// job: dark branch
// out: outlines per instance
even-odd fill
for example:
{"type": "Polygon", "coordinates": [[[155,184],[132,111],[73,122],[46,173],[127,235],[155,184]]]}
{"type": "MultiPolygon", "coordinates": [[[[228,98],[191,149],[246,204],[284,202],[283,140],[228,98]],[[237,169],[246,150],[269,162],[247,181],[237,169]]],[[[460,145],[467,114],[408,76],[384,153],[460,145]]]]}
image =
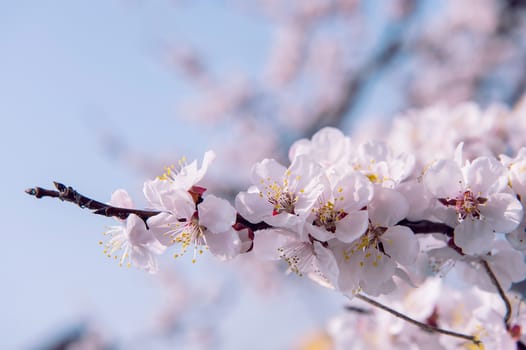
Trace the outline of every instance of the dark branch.
{"type": "Polygon", "coordinates": [[[474,336],[460,333],[436,327],[416,320],[412,318],[372,299],[362,294],[356,294],[355,297],[370,304],[383,310],[391,314],[424,330],[433,333],[438,333],[470,341],[476,345],[480,345],[482,343],[474,336]]]}
{"type": "Polygon", "coordinates": [[[443,223],[432,222],[427,220],[414,221],[410,221],[405,219],[401,221],[396,225],[405,226],[409,228],[416,234],[423,234],[438,233],[443,234],[449,237],[453,237],[454,228],[450,226],[443,223]]]}
{"type": "Polygon", "coordinates": [[[37,198],[48,197],[57,198],[61,200],[73,203],[77,205],[81,208],[85,208],[90,210],[95,214],[102,215],[108,217],[116,217],[122,219],[126,219],[130,214],[134,214],[138,216],[146,223],[147,219],[160,213],[160,211],[152,211],[117,207],[94,200],[79,193],[71,187],[62,184],[54,181],[54,185],[57,190],[51,190],[38,187],[27,189],[25,192],[37,198]]]}

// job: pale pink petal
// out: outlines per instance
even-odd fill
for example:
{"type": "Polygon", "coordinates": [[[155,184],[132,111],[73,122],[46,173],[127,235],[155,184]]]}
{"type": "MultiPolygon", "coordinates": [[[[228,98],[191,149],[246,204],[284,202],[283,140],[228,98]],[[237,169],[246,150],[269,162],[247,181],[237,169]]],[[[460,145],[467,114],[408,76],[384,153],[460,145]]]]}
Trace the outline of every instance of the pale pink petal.
{"type": "Polygon", "coordinates": [[[219,259],[224,260],[231,259],[236,256],[240,254],[241,242],[237,234],[232,228],[224,232],[218,233],[205,233],[205,241],[211,253],[219,259]]]}
{"type": "Polygon", "coordinates": [[[400,193],[392,189],[377,187],[375,189],[375,193],[373,199],[369,205],[369,216],[373,225],[387,227],[393,226],[406,217],[409,211],[409,205],[406,198],[400,193]]]}
{"type": "Polygon", "coordinates": [[[368,226],[368,214],[366,210],[362,210],[349,213],[343,219],[339,220],[336,224],[336,229],[335,234],[337,238],[341,241],[346,243],[350,243],[357,239],[364,233],[368,226]]]}
{"type": "Polygon", "coordinates": [[[503,165],[494,158],[481,157],[474,160],[468,167],[466,174],[466,181],[469,188],[473,193],[479,196],[485,197],[501,191],[506,187],[507,181],[506,170],[503,165]]]}
{"type": "MultiPolygon", "coordinates": [[[[276,160],[272,159],[264,159],[264,160],[254,165],[252,169],[252,173],[251,180],[256,186],[260,186],[262,181],[264,182],[275,181],[281,181],[284,175],[287,170],[283,165],[279,164],[276,160]]],[[[279,185],[283,185],[280,182],[279,185]]]]}
{"type": "Polygon", "coordinates": [[[364,292],[370,295],[376,296],[380,294],[389,292],[391,290],[392,286],[390,282],[395,272],[396,266],[393,260],[386,256],[376,249],[369,248],[365,250],[363,273],[360,281],[360,285],[363,288],[364,292]]]}
{"type": "Polygon", "coordinates": [[[124,189],[118,189],[113,192],[109,204],[113,206],[124,208],[134,208],[133,202],[131,198],[128,194],[124,189]]]}
{"type": "Polygon", "coordinates": [[[399,225],[388,228],[387,230],[381,237],[381,241],[386,254],[396,261],[403,265],[409,265],[415,262],[419,252],[419,243],[413,232],[408,228],[404,226],[397,226],[399,225]]]}
{"type": "Polygon", "coordinates": [[[205,175],[210,165],[216,157],[214,151],[207,151],[203,157],[203,161],[200,168],[197,167],[197,161],[195,160],[191,163],[183,167],[179,173],[174,175],[174,182],[176,186],[182,189],[187,190],[201,181],[205,175]]]}
{"type": "Polygon", "coordinates": [[[506,235],[507,240],[509,241],[513,248],[517,250],[522,251],[526,250],[526,229],[525,224],[521,224],[517,229],[510,233],[506,235]]]}
{"type": "Polygon", "coordinates": [[[227,200],[219,198],[213,195],[209,195],[204,198],[203,202],[199,204],[198,208],[200,225],[204,226],[212,233],[220,233],[231,229],[236,220],[236,211],[227,200]]]}
{"type": "Polygon", "coordinates": [[[512,195],[505,193],[499,193],[492,195],[484,206],[479,206],[483,218],[494,231],[501,233],[509,233],[517,228],[523,218],[523,211],[522,204],[512,195]]]}
{"type": "Polygon", "coordinates": [[[449,160],[439,160],[432,164],[425,173],[424,178],[424,183],[429,191],[437,198],[443,198],[454,197],[464,190],[465,187],[462,172],[459,166],[455,161],[449,160]]]}
{"type": "Polygon", "coordinates": [[[454,241],[457,246],[461,248],[463,253],[470,255],[485,253],[490,250],[495,238],[495,233],[487,223],[481,220],[469,219],[465,220],[455,227],[454,234],[454,241]]]}
{"type": "Polygon", "coordinates": [[[311,235],[318,240],[324,242],[334,238],[335,237],[334,233],[331,232],[326,230],[325,227],[320,227],[307,223],[305,226],[305,231],[306,233],[311,235]]]}
{"type": "Polygon", "coordinates": [[[373,196],[373,186],[369,180],[363,175],[357,172],[350,172],[341,179],[338,182],[334,188],[334,197],[339,199],[339,207],[344,208],[346,212],[363,209],[371,200],[373,196]]]}
{"type": "Polygon", "coordinates": [[[145,222],[141,218],[134,214],[130,214],[126,220],[126,230],[128,233],[128,240],[133,244],[145,244],[155,239],[151,231],[147,230],[145,222]]]}
{"type": "Polygon", "coordinates": [[[294,241],[294,234],[289,231],[282,229],[267,229],[263,230],[259,230],[255,232],[253,251],[255,255],[258,259],[267,260],[279,260],[280,256],[278,249],[284,246],[288,243],[294,241]]]}
{"type": "Polygon", "coordinates": [[[315,254],[318,260],[319,264],[319,269],[324,278],[333,286],[336,285],[339,273],[339,269],[336,260],[332,251],[324,247],[318,242],[314,242],[313,245],[315,254]]]}
{"type": "Polygon", "coordinates": [[[149,218],[147,221],[149,229],[158,241],[162,244],[166,246],[170,246],[174,243],[170,235],[166,233],[170,231],[176,226],[174,225],[180,224],[180,223],[175,216],[169,213],[164,213],[164,212],[149,218]]]}
{"type": "Polygon", "coordinates": [[[259,192],[240,192],[235,199],[235,206],[240,215],[247,220],[252,223],[257,223],[262,221],[265,216],[272,214],[273,207],[267,200],[259,195],[259,192]]]}
{"type": "Polygon", "coordinates": [[[293,143],[289,150],[289,161],[293,161],[294,159],[300,155],[305,154],[309,154],[309,153],[311,149],[311,143],[312,142],[307,139],[301,139],[293,143]]]}

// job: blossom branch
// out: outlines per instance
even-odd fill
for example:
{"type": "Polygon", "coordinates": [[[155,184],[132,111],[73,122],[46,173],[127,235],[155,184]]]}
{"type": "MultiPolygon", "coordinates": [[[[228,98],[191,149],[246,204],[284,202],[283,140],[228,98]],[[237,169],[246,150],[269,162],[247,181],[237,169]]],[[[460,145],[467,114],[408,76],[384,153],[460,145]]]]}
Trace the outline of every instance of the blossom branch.
{"type": "MultiPolygon", "coordinates": [[[[150,210],[144,210],[118,207],[97,201],[81,194],[71,187],[58,182],[53,182],[56,190],[51,190],[39,187],[30,188],[25,190],[25,192],[37,198],[50,197],[73,203],[82,208],[90,209],[95,214],[102,215],[108,217],[116,217],[122,219],[126,219],[130,214],[134,214],[138,216],[146,223],[147,219],[160,213],[160,211],[150,210]]],[[[427,220],[413,221],[405,219],[397,224],[408,227],[416,234],[440,233],[449,237],[453,236],[453,228],[443,223],[432,222],[427,220]]],[[[265,222],[252,223],[237,213],[236,222],[254,231],[264,229],[273,228],[265,222]]]]}
{"type": "Polygon", "coordinates": [[[499,282],[496,276],[487,261],[481,258],[481,263],[485,270],[492,283],[496,288],[500,297],[504,303],[506,308],[506,312],[504,318],[504,322],[507,330],[511,329],[510,328],[511,308],[511,304],[505,292],[499,282]]]}
{"type": "Polygon", "coordinates": [[[405,315],[362,294],[356,294],[355,297],[373,306],[381,309],[393,315],[426,331],[433,333],[438,333],[450,336],[467,340],[473,342],[476,346],[481,345],[481,341],[474,336],[455,332],[436,327],[430,325],[416,320],[405,315]]]}
{"type": "Polygon", "coordinates": [[[122,219],[126,219],[130,214],[134,214],[138,216],[146,223],[147,219],[160,213],[159,211],[154,211],[125,208],[116,207],[92,199],[79,193],[70,186],[66,186],[58,182],[54,182],[54,185],[57,190],[51,190],[39,187],[26,189],[25,192],[37,198],[50,197],[73,203],[77,205],[81,208],[86,208],[90,210],[95,214],[102,215],[108,217],[116,217],[122,219]]]}

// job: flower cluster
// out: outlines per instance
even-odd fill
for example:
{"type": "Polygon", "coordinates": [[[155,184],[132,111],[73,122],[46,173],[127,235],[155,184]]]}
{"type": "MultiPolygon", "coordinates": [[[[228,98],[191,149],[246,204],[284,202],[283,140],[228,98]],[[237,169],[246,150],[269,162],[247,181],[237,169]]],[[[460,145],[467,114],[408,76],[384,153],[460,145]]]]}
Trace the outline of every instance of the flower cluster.
{"type": "MultiPolygon", "coordinates": [[[[517,130],[526,130],[525,120],[520,111],[481,112],[475,105],[464,105],[440,115],[442,119],[437,119],[437,109],[423,110],[417,123],[416,112],[397,118],[392,131],[384,135],[370,135],[383,141],[359,141],[363,135],[354,139],[333,128],[324,128],[308,139],[296,141],[289,150],[289,165],[284,165],[273,159],[265,159],[252,166],[250,188],[236,195],[234,206],[224,199],[208,193],[201,183],[215,155],[210,151],[205,154],[201,167],[195,161],[189,164],[183,159],[178,166],[167,167],[163,175],[144,184],[144,194],[150,209],[157,212],[142,222],[136,215],[130,215],[123,227],[113,227],[108,231],[112,237],[105,247],[108,255],[114,255],[119,248],[125,249],[120,260],[154,272],[156,266],[154,256],[176,245],[175,258],[189,250],[193,251],[193,262],[205,249],[223,260],[247,253],[263,260],[284,260],[291,272],[306,276],[351,298],[359,293],[377,296],[424,283],[431,272],[443,274],[454,267],[461,278],[493,293],[498,282],[503,294],[516,282],[526,279],[526,221],[523,208],[526,203],[526,148],[517,137],[517,130]],[[434,137],[427,145],[422,135],[433,135],[432,128],[444,136],[442,144],[434,137]],[[484,270],[486,265],[498,278],[496,283],[484,270]],[[432,157],[434,147],[438,156],[432,157]],[[449,129],[453,137],[447,139],[449,129]],[[462,128],[451,128],[458,123],[462,128]]],[[[131,208],[131,200],[122,192],[116,192],[113,202],[131,208]]]]}
{"type": "MultiPolygon", "coordinates": [[[[526,326],[526,315],[518,313],[524,305],[517,295],[513,295],[511,299],[513,314],[510,325],[510,330],[506,329],[501,317],[504,312],[502,304],[497,295],[482,291],[472,286],[462,291],[448,286],[440,278],[430,278],[417,289],[402,290],[383,299],[405,313],[410,314],[428,325],[457,330],[467,334],[472,334],[484,344],[484,349],[517,349],[517,341],[525,342],[526,336],[521,330],[526,326]]],[[[478,349],[471,342],[428,332],[423,332],[411,325],[386,313],[371,308],[368,304],[354,300],[347,308],[346,312],[331,319],[326,330],[334,349],[431,349],[435,350],[458,349],[478,349]]]]}

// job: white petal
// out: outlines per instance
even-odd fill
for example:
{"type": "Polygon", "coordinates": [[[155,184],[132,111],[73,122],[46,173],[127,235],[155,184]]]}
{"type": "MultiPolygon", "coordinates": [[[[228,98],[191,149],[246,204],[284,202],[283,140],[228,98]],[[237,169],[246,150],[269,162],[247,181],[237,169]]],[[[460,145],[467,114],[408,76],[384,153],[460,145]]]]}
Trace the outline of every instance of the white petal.
{"type": "Polygon", "coordinates": [[[141,218],[134,214],[130,214],[126,220],[126,228],[128,235],[128,240],[133,244],[145,244],[155,239],[151,231],[147,230],[145,222],[141,218]]]}
{"type": "Polygon", "coordinates": [[[337,183],[333,190],[335,199],[343,197],[343,199],[339,201],[339,207],[343,208],[347,212],[361,209],[369,203],[373,196],[373,186],[369,180],[363,175],[357,172],[350,172],[341,179],[337,183]]]}
{"type": "Polygon", "coordinates": [[[336,223],[336,229],[335,234],[337,238],[341,241],[346,243],[350,243],[361,236],[364,233],[368,226],[368,214],[366,210],[362,210],[360,211],[352,212],[348,214],[342,219],[336,223]]]}
{"type": "Polygon", "coordinates": [[[389,228],[381,237],[381,241],[386,254],[398,262],[403,265],[409,265],[415,263],[419,250],[419,245],[418,240],[410,229],[404,226],[394,226],[389,228]]]}
{"type": "Polygon", "coordinates": [[[332,251],[324,247],[318,242],[313,243],[314,248],[315,256],[316,254],[319,264],[319,268],[321,273],[328,281],[332,286],[336,285],[339,273],[339,269],[336,260],[332,251]]]}
{"type": "Polygon", "coordinates": [[[424,174],[424,183],[430,192],[437,198],[455,197],[461,192],[462,192],[465,186],[462,172],[459,166],[455,161],[449,160],[439,160],[431,165],[424,174]]]}
{"type": "Polygon", "coordinates": [[[321,165],[308,156],[303,155],[296,158],[291,164],[289,168],[290,178],[289,176],[290,189],[299,194],[301,191],[310,192],[317,186],[319,177],[323,174],[321,165]]]}
{"type": "Polygon", "coordinates": [[[172,238],[166,233],[172,230],[174,226],[180,223],[175,216],[169,213],[163,213],[165,212],[159,214],[152,217],[148,218],[147,222],[151,232],[154,236],[162,245],[169,246],[173,245],[172,238]]]}
{"type": "Polygon", "coordinates": [[[521,224],[517,229],[510,233],[506,235],[507,240],[509,241],[513,248],[517,250],[522,251],[526,250],[526,228],[524,224],[521,224]]]}
{"type": "Polygon", "coordinates": [[[295,158],[300,155],[309,153],[311,149],[311,143],[312,142],[307,139],[302,139],[295,141],[289,149],[289,161],[293,162],[295,158]]]}
{"type": "Polygon", "coordinates": [[[281,185],[281,180],[287,170],[283,165],[279,164],[276,160],[272,159],[264,159],[264,160],[254,165],[252,169],[252,173],[251,180],[253,184],[259,185],[262,180],[266,182],[271,180],[278,181],[281,185]]]}
{"type": "Polygon", "coordinates": [[[363,288],[364,292],[371,295],[377,295],[389,292],[391,285],[389,282],[392,278],[395,272],[396,266],[393,260],[383,254],[377,250],[371,248],[366,250],[364,261],[364,267],[362,277],[360,284],[363,288]]]}
{"type": "Polygon", "coordinates": [[[484,219],[494,231],[501,233],[508,233],[516,229],[522,220],[523,218],[523,209],[521,203],[512,195],[505,193],[498,193],[491,196],[488,200],[485,206],[480,206],[480,211],[484,219]]]}
{"type": "Polygon", "coordinates": [[[288,243],[294,241],[294,234],[286,230],[280,229],[267,229],[263,230],[259,230],[255,232],[253,251],[255,255],[258,259],[265,260],[276,260],[280,259],[278,249],[284,246],[288,243]]]}
{"type": "MultiPolygon", "coordinates": [[[[511,186],[515,192],[523,197],[526,197],[526,159],[524,159],[515,163],[510,167],[509,174],[511,186]]],[[[524,147],[523,150],[526,150],[524,147]]]]}
{"type": "Polygon", "coordinates": [[[311,235],[318,240],[319,240],[324,242],[334,238],[334,233],[331,232],[326,230],[325,227],[320,227],[313,225],[309,223],[305,223],[305,231],[306,233],[311,235]]]}
{"type": "Polygon", "coordinates": [[[231,259],[236,256],[240,254],[241,242],[235,231],[231,228],[225,232],[217,233],[205,233],[205,241],[211,253],[219,259],[224,260],[231,259]]]}
{"type": "Polygon", "coordinates": [[[369,205],[369,216],[372,223],[376,226],[390,227],[398,223],[398,222],[406,217],[409,211],[409,205],[406,198],[400,193],[398,191],[387,188],[376,187],[373,199],[369,205]]]}
{"type": "Polygon", "coordinates": [[[257,223],[263,221],[264,217],[272,214],[273,206],[264,198],[260,197],[259,193],[244,192],[240,192],[235,199],[235,206],[240,215],[247,220],[252,223],[257,223]]]}
{"type": "Polygon", "coordinates": [[[174,176],[174,183],[179,187],[184,190],[188,190],[194,185],[201,181],[205,175],[210,165],[215,158],[215,153],[212,151],[207,151],[204,156],[202,161],[201,168],[198,169],[196,160],[189,164],[183,167],[179,173],[174,176]]]}
{"type": "Polygon", "coordinates": [[[479,196],[485,197],[501,191],[506,187],[507,181],[506,170],[503,165],[494,158],[481,157],[474,160],[468,167],[466,174],[466,179],[467,185],[473,192],[475,194],[479,196]]]}
{"type": "Polygon", "coordinates": [[[213,195],[209,195],[204,198],[203,202],[198,205],[199,213],[199,223],[208,229],[212,233],[220,233],[229,230],[236,221],[236,211],[227,200],[219,198],[213,195]]]}
{"type": "Polygon", "coordinates": [[[128,194],[124,189],[118,189],[113,192],[109,204],[113,206],[124,208],[134,208],[133,202],[131,198],[128,194]]]}
{"type": "Polygon", "coordinates": [[[488,252],[491,248],[495,238],[495,234],[489,225],[485,222],[481,220],[467,219],[455,227],[454,234],[454,241],[457,246],[461,248],[463,253],[470,255],[481,254],[488,252]]]}

